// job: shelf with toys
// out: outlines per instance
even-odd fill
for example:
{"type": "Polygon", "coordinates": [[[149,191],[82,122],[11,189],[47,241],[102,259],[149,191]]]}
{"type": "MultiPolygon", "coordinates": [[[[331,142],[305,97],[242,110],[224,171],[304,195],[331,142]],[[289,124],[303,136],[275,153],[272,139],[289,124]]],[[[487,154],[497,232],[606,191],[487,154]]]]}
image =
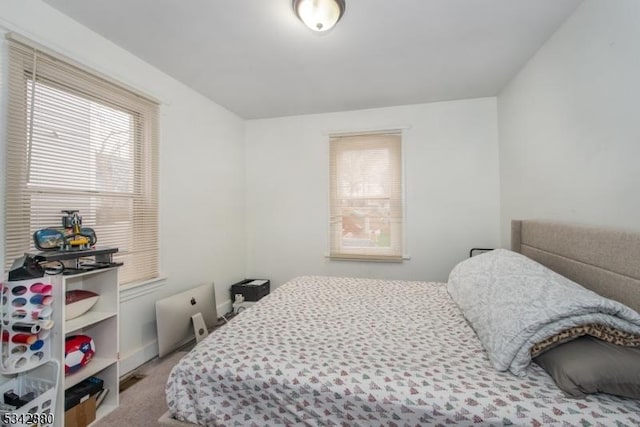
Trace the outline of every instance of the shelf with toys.
{"type": "MultiPolygon", "coordinates": [[[[26,254],[15,261],[6,280],[2,284],[0,360],[0,374],[12,377],[0,388],[3,400],[0,404],[0,417],[11,416],[11,424],[26,425],[34,424],[63,426],[67,417],[75,417],[76,409],[92,402],[97,419],[118,407],[119,357],[119,301],[118,268],[121,263],[113,262],[112,257],[118,248],[95,248],[97,238],[93,229],[82,226],[82,219],[75,210],[67,210],[62,218],[62,228],[46,228],[35,232],[33,236],[35,246],[40,252],[26,254]],[[29,413],[45,414],[45,420],[27,419],[29,413]]],[[[7,424],[0,418],[0,425],[7,424]]]]}
{"type": "MultiPolygon", "coordinates": [[[[93,400],[98,418],[116,408],[119,403],[118,389],[119,375],[119,302],[118,267],[121,263],[113,262],[112,255],[118,252],[117,248],[96,247],[97,237],[94,229],[83,226],[82,219],[77,210],[63,210],[62,227],[41,229],[35,232],[33,236],[35,247],[41,251],[32,255],[38,262],[58,265],[60,274],[51,276],[54,300],[65,302],[57,304],[53,317],[54,324],[52,348],[53,357],[62,361],[56,412],[72,418],[72,408],[87,402],[81,395],[90,387],[92,394],[103,396],[93,400]]],[[[56,420],[56,425],[63,425],[60,415],[56,420]]]]}
{"type": "Polygon", "coordinates": [[[93,270],[74,275],[59,275],[52,277],[55,299],[66,300],[67,304],[60,304],[60,309],[54,314],[54,322],[60,326],[54,329],[53,354],[65,362],[61,370],[57,412],[61,414],[65,411],[65,402],[69,397],[70,389],[87,380],[98,378],[103,382],[103,388],[110,390],[103,402],[97,409],[96,419],[118,407],[119,357],[119,302],[118,267],[93,270]],[[80,304],[87,299],[92,300],[85,312],[79,313],[74,304],[80,304]],[[85,295],[84,299],[76,300],[76,294],[85,295]]]}

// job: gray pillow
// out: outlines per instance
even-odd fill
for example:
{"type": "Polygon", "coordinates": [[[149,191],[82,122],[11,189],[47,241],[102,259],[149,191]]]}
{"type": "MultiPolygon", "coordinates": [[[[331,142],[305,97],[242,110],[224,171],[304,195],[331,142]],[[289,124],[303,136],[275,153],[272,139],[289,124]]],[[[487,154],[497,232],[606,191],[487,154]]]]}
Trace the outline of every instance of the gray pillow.
{"type": "Polygon", "coordinates": [[[640,348],[620,346],[600,340],[590,336],[584,336],[552,348],[533,359],[538,364],[552,377],[560,389],[572,397],[582,397],[586,394],[601,392],[640,400],[640,348]]]}

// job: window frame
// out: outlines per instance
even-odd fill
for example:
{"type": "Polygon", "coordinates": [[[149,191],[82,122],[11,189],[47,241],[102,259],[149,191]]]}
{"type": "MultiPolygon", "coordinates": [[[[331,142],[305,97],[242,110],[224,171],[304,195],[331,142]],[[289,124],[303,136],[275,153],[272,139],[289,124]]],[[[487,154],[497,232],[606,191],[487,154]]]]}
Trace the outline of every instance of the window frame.
{"type": "MultiPolygon", "coordinates": [[[[399,129],[384,129],[386,130],[339,133],[329,133],[328,155],[329,159],[328,212],[329,217],[328,226],[328,258],[333,260],[384,262],[402,262],[409,257],[405,254],[407,245],[406,234],[406,204],[405,183],[404,132],[399,129]],[[340,197],[337,193],[338,180],[335,168],[338,161],[335,153],[336,149],[333,144],[334,140],[339,139],[351,138],[386,137],[397,137],[396,160],[391,166],[398,169],[395,175],[399,185],[396,190],[389,193],[397,193],[400,213],[395,215],[395,223],[390,224],[390,246],[377,248],[351,247],[343,245],[343,227],[336,224],[343,224],[337,211],[345,207],[334,206],[334,201],[345,197],[340,197]]],[[[371,149],[377,146],[388,147],[388,142],[366,142],[371,149]]],[[[381,197],[369,196],[362,196],[361,200],[372,200],[381,197]]],[[[349,148],[340,148],[336,151],[349,151],[349,148]]],[[[348,197],[352,200],[357,200],[359,197],[348,197]]],[[[388,197],[391,205],[393,197],[388,197]]]]}
{"type": "MultiPolygon", "coordinates": [[[[133,243],[129,252],[121,250],[113,258],[119,260],[139,259],[136,265],[142,260],[151,259],[151,266],[139,274],[134,266],[127,275],[120,274],[120,285],[133,285],[160,278],[159,225],[159,199],[158,195],[159,167],[158,151],[159,147],[159,101],[143,95],[122,84],[84,67],[65,57],[40,47],[13,34],[9,34],[7,53],[9,68],[8,88],[9,106],[7,110],[7,129],[5,191],[5,238],[12,237],[12,244],[4,246],[5,272],[20,253],[35,251],[32,239],[34,228],[42,228],[34,223],[32,196],[40,194],[44,197],[59,197],[64,202],[64,196],[93,198],[98,202],[108,196],[115,200],[127,200],[132,209],[127,216],[125,229],[131,231],[128,242],[137,242],[135,233],[142,233],[147,237],[141,248],[133,243]],[[125,113],[131,121],[131,152],[130,167],[126,169],[131,175],[131,189],[122,191],[54,186],[47,188],[46,184],[29,182],[31,173],[30,153],[33,113],[31,105],[35,88],[35,108],[37,108],[37,88],[39,84],[68,95],[69,103],[79,99],[125,113]],[[15,214],[7,214],[10,209],[20,209],[22,217],[17,219],[15,214]],[[112,89],[118,92],[101,97],[100,93],[112,89]],[[12,161],[23,165],[22,170],[17,166],[12,161]],[[146,222],[144,227],[137,226],[142,222],[146,222]],[[39,68],[38,60],[45,64],[39,68]]],[[[60,213],[47,226],[60,228],[60,213]]],[[[100,233],[98,233],[98,247],[100,247],[100,233]]],[[[75,208],[66,205],[63,209],[75,208]]],[[[85,223],[86,228],[94,225],[85,223]]]]}

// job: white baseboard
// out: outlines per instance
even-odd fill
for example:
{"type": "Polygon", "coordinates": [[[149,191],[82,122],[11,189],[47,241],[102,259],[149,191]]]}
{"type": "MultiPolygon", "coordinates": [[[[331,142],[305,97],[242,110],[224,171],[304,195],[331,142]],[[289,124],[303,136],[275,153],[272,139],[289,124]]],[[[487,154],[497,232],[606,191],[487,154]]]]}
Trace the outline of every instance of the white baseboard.
{"type": "Polygon", "coordinates": [[[216,306],[218,317],[220,317],[224,314],[226,314],[232,311],[232,302],[231,300],[227,300],[221,304],[219,304],[216,306]]]}
{"type": "Polygon", "coordinates": [[[133,352],[125,356],[120,359],[120,377],[122,378],[136,369],[145,363],[158,355],[158,347],[157,340],[148,343],[142,347],[137,349],[133,352]]]}
{"type": "MultiPolygon", "coordinates": [[[[158,356],[158,344],[156,339],[120,358],[120,376],[121,378],[127,375],[148,361],[158,356]]],[[[219,318],[224,314],[229,313],[232,309],[232,305],[231,300],[228,300],[223,303],[216,306],[216,307],[219,318]]]]}

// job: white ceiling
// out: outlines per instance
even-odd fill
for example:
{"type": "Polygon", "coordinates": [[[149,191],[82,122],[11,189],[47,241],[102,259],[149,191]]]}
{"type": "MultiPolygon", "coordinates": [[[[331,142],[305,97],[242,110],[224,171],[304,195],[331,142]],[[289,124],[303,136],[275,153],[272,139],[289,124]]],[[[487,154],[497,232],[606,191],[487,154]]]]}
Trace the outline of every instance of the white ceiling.
{"type": "Polygon", "coordinates": [[[45,2],[242,117],[248,119],[360,109],[489,96],[495,96],[578,5],[581,0],[347,0],[346,13],[334,29],[324,35],[313,34],[293,14],[290,0],[45,0],[45,2]]]}

